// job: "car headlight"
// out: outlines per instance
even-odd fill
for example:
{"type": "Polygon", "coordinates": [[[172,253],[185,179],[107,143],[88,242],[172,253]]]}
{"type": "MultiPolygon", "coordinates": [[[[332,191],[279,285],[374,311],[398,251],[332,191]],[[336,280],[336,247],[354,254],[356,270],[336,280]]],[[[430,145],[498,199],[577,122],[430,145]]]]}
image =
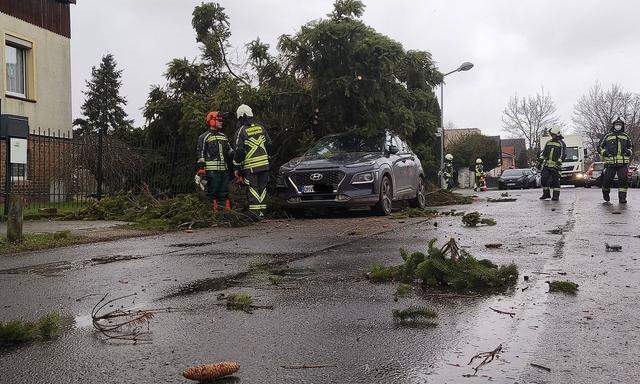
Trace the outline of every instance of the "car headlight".
{"type": "Polygon", "coordinates": [[[375,180],[376,176],[376,172],[372,171],[367,171],[369,172],[362,172],[357,174],[353,176],[351,183],[352,184],[366,184],[371,183],[375,180]]]}
{"type": "Polygon", "coordinates": [[[580,179],[584,177],[585,176],[581,173],[577,173],[576,176],[576,178],[580,179]]]}

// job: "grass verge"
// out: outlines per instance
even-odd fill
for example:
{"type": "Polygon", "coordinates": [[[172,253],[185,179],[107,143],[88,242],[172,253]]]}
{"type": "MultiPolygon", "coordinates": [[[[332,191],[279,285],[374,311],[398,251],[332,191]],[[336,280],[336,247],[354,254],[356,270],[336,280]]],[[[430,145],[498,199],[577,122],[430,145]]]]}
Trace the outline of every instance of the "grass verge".
{"type": "Polygon", "coordinates": [[[27,322],[20,320],[16,320],[5,322],[0,322],[0,346],[13,346],[29,342],[41,340],[49,340],[55,337],[59,334],[60,326],[60,314],[53,312],[42,317],[35,322],[27,322]]]}
{"type": "Polygon", "coordinates": [[[10,254],[29,251],[34,251],[52,248],[68,246],[82,243],[85,239],[84,237],[71,234],[70,231],[60,231],[62,232],[48,233],[25,234],[22,241],[18,242],[10,242],[4,237],[0,237],[0,254],[10,254]]]}

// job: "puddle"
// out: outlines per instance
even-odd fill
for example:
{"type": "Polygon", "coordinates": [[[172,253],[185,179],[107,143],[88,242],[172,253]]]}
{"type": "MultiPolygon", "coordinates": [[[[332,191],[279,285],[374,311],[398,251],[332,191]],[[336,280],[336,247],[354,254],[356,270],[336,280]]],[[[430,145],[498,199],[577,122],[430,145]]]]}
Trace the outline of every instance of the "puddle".
{"type": "Polygon", "coordinates": [[[92,318],[90,314],[86,314],[88,315],[76,315],[74,318],[73,325],[74,329],[79,329],[92,327],[92,318]]]}
{"type": "Polygon", "coordinates": [[[48,277],[62,276],[64,271],[70,270],[74,267],[74,263],[64,262],[55,262],[53,263],[42,264],[26,267],[16,268],[12,269],[0,270],[0,274],[33,274],[48,277]]]}

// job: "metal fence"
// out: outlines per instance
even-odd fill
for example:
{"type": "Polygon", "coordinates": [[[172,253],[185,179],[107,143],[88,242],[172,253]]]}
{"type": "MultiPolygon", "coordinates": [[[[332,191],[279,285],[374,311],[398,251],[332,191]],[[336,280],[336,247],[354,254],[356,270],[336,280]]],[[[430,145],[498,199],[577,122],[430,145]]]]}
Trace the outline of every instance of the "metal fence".
{"type": "Polygon", "coordinates": [[[90,134],[73,136],[68,133],[45,131],[38,131],[29,135],[27,142],[27,164],[8,164],[6,160],[7,148],[6,140],[0,141],[0,198],[3,202],[0,207],[4,215],[9,194],[16,193],[25,196],[27,211],[36,212],[41,208],[77,209],[108,194],[138,192],[143,188],[147,188],[156,195],[170,195],[195,191],[192,179],[194,167],[194,156],[183,149],[178,149],[171,143],[148,142],[143,139],[138,143],[116,138],[111,135],[90,134]]]}

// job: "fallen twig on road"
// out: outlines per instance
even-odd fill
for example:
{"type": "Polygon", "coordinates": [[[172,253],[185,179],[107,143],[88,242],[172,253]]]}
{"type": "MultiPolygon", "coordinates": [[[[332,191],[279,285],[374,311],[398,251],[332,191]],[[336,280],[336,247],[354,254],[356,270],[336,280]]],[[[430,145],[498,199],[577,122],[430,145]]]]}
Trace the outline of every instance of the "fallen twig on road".
{"type": "Polygon", "coordinates": [[[496,309],[495,309],[491,307],[489,307],[492,311],[496,312],[496,313],[509,315],[512,319],[516,314],[517,313],[504,311],[496,309]]]}
{"type": "Polygon", "coordinates": [[[499,198],[488,198],[487,201],[490,202],[494,203],[501,202],[514,202],[518,200],[515,198],[501,197],[499,198]]]}
{"type": "Polygon", "coordinates": [[[423,293],[422,296],[430,297],[451,298],[476,298],[480,297],[480,295],[468,294],[463,294],[443,293],[423,293]]]}
{"type": "Polygon", "coordinates": [[[484,352],[479,353],[472,357],[468,365],[471,365],[475,359],[483,359],[478,366],[474,367],[474,375],[477,374],[478,369],[487,364],[491,362],[495,359],[499,358],[499,354],[502,350],[502,343],[492,351],[484,352]]]}
{"type": "Polygon", "coordinates": [[[120,308],[104,313],[100,313],[106,308],[115,307],[117,302],[137,295],[136,293],[107,300],[108,292],[93,308],[91,312],[92,322],[93,327],[104,336],[110,339],[124,340],[137,342],[140,341],[149,341],[150,331],[149,326],[149,322],[156,314],[176,311],[177,309],[169,307],[144,310],[138,310],[126,309],[120,304],[120,308]]]}
{"type": "Polygon", "coordinates": [[[531,366],[537,368],[544,370],[548,372],[551,372],[551,368],[546,367],[538,364],[532,363],[530,363],[531,366]]]}
{"type": "Polygon", "coordinates": [[[485,247],[490,249],[494,249],[501,248],[503,244],[501,243],[487,243],[489,244],[485,244],[485,247]]]}
{"type": "Polygon", "coordinates": [[[212,382],[226,376],[232,375],[240,369],[239,363],[231,362],[222,362],[224,363],[210,364],[187,368],[183,373],[183,376],[188,379],[200,382],[212,382]]]}
{"type": "Polygon", "coordinates": [[[286,369],[316,369],[321,368],[338,367],[334,364],[320,364],[312,365],[305,364],[301,365],[282,365],[281,368],[286,369]]]}
{"type": "Polygon", "coordinates": [[[619,252],[622,250],[622,246],[620,245],[611,245],[607,243],[605,243],[605,248],[607,252],[619,252]]]}

